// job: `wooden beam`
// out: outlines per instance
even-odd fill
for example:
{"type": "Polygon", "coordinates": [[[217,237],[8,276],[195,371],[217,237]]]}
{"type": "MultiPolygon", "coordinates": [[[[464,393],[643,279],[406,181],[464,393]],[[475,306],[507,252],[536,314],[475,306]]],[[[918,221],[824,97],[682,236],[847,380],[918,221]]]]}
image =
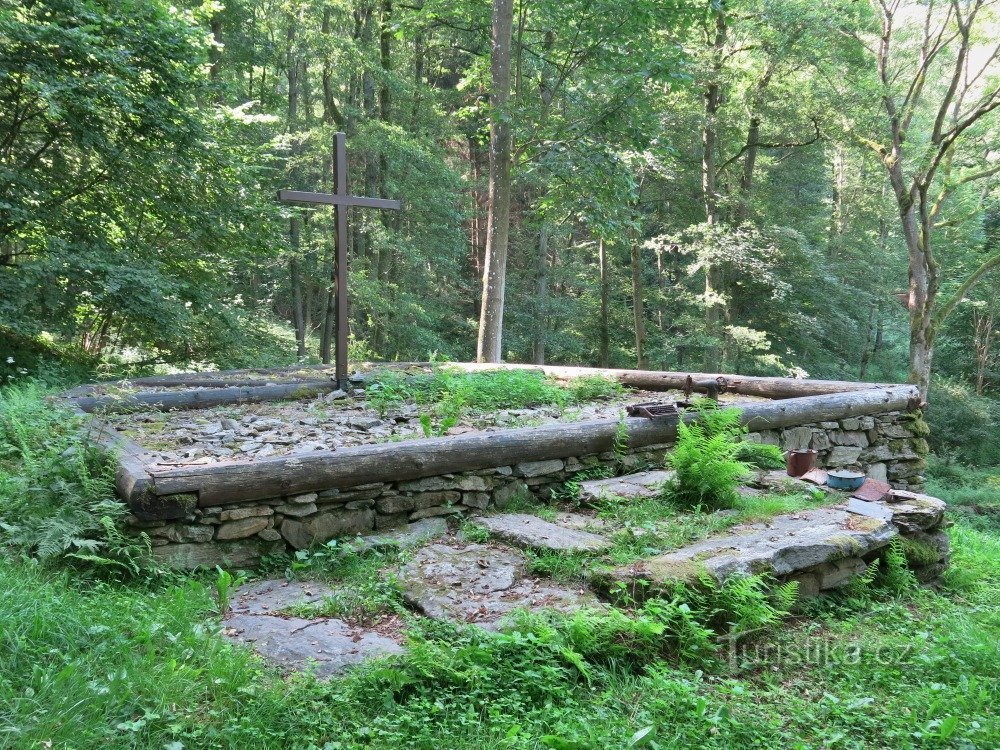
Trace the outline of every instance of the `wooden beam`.
{"type": "Polygon", "coordinates": [[[340,388],[336,382],[325,380],[272,385],[213,388],[176,392],[142,392],[125,395],[90,396],[73,399],[76,405],[85,412],[118,412],[144,408],[163,411],[186,409],[206,408],[225,404],[248,403],[301,398],[334,391],[340,388]]]}
{"type": "MultiPolygon", "coordinates": [[[[209,464],[151,472],[151,491],[158,495],[196,493],[202,507],[378,482],[407,480],[449,473],[490,468],[502,461],[503,465],[600,453],[613,449],[619,422],[613,418],[401,442],[349,447],[332,452],[320,452],[243,462],[209,464]]],[[[913,385],[882,388],[743,405],[743,422],[755,431],[907,409],[919,393],[913,385]]],[[[637,418],[625,419],[630,449],[673,442],[676,436],[676,424],[637,418]]],[[[684,419],[696,419],[696,415],[688,412],[684,419]]]]}
{"type": "Polygon", "coordinates": [[[720,373],[678,372],[557,366],[545,366],[522,364],[448,363],[448,366],[469,372],[485,371],[493,369],[535,370],[554,378],[566,380],[587,376],[599,375],[617,381],[626,386],[643,390],[658,391],[683,390],[689,376],[695,381],[723,378],[728,382],[727,392],[773,399],[797,398],[801,397],[890,387],[895,384],[883,384],[858,382],[735,375],[720,373]]]}
{"type": "Polygon", "coordinates": [[[285,202],[296,202],[325,205],[352,206],[390,210],[400,210],[402,205],[400,200],[373,198],[348,195],[286,190],[278,191],[278,200],[285,202]]]}

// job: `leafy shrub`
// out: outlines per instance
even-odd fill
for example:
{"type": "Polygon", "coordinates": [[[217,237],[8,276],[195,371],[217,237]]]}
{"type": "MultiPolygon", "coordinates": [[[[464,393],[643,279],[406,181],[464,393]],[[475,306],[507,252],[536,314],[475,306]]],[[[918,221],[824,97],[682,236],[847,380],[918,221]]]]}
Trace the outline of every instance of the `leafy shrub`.
{"type": "Polygon", "coordinates": [[[120,527],[127,508],[114,497],[114,472],[112,461],[84,438],[82,421],[72,413],[47,401],[48,392],[36,385],[29,384],[0,390],[0,544],[51,562],[62,561],[117,577],[138,575],[150,559],[148,538],[127,536],[120,527]]]}
{"type": "Polygon", "coordinates": [[[1000,464],[1000,401],[975,395],[967,385],[954,380],[934,379],[928,401],[927,418],[931,428],[928,440],[933,450],[941,456],[978,466],[994,466],[1000,464]]]}
{"type": "Polygon", "coordinates": [[[739,443],[736,438],[741,429],[739,425],[740,413],[737,409],[717,409],[702,407],[699,420],[690,424],[681,421],[678,427],[678,437],[673,450],[668,456],[667,463],[675,471],[675,478],[664,488],[669,498],[683,507],[702,507],[716,509],[733,507],[738,497],[737,488],[740,482],[752,474],[748,464],[736,458],[739,443]]]}

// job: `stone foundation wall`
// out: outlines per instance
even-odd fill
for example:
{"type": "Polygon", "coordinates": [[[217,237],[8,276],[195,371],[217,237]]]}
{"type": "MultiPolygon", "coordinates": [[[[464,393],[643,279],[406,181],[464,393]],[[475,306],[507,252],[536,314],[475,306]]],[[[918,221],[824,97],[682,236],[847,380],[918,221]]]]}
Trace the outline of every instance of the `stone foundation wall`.
{"type": "MultiPolygon", "coordinates": [[[[293,548],[302,550],[334,538],[399,527],[424,518],[465,514],[508,505],[513,499],[529,493],[547,501],[554,490],[586,470],[604,467],[625,473],[661,466],[669,445],[654,445],[631,451],[622,458],[610,453],[499,466],[482,470],[397,482],[391,481],[193,510],[182,520],[172,522],[129,520],[133,529],[150,535],[155,558],[164,565],[185,568],[226,563],[237,567],[254,565],[262,556],[293,548]]],[[[812,448],[819,450],[820,465],[832,468],[855,467],[900,489],[922,489],[927,426],[916,416],[898,412],[872,417],[859,417],[748,434],[749,440],[780,445],[783,449],[812,448]]]]}
{"type": "Polygon", "coordinates": [[[781,429],[749,433],[746,439],[780,446],[783,450],[814,449],[818,451],[817,465],[829,469],[854,469],[865,472],[868,476],[891,484],[894,488],[919,492],[924,489],[925,458],[930,450],[926,438],[930,430],[919,413],[892,412],[882,415],[845,418],[841,420],[809,424],[781,429]]]}

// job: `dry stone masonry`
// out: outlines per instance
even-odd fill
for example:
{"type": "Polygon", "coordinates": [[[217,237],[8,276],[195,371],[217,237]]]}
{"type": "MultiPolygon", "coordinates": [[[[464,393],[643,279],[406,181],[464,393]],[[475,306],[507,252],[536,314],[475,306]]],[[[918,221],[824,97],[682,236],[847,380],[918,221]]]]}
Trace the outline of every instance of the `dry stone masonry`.
{"type": "MultiPolygon", "coordinates": [[[[368,535],[425,520],[493,512],[520,498],[548,499],[568,482],[599,475],[628,475],[644,469],[659,469],[676,433],[676,422],[604,416],[600,418],[489,430],[465,429],[459,434],[277,455],[185,457],[165,462],[127,437],[127,417],[116,428],[96,419],[92,432],[94,439],[117,454],[117,492],[130,505],[132,530],[148,534],[156,556],[164,565],[182,567],[222,564],[245,568],[274,551],[307,548],[334,538],[368,535]],[[628,438],[619,446],[622,428],[628,438]]],[[[811,448],[818,451],[820,467],[857,468],[900,489],[922,490],[927,427],[916,411],[916,390],[909,386],[693,374],[725,383],[725,398],[750,399],[740,404],[751,431],[746,439],[779,445],[784,449],[811,448]]],[[[332,387],[324,368],[300,368],[283,371],[258,370],[140,379],[128,384],[124,403],[111,386],[91,386],[67,395],[78,411],[137,407],[161,410],[198,408],[292,399],[287,408],[296,414],[303,397],[327,399],[332,410],[364,408],[332,387]]],[[[672,401],[692,376],[684,373],[540,367],[548,377],[569,378],[591,375],[616,378],[636,395],[672,401]]],[[[222,431],[244,422],[238,410],[218,421],[222,431]]],[[[216,421],[191,414],[178,417],[212,431],[216,421]]],[[[278,452],[297,448],[294,430],[274,450],[278,452]]],[[[371,415],[344,413],[350,431],[362,428],[356,421],[371,415]]],[[[458,363],[457,368],[475,371],[487,366],[458,363]]],[[[149,411],[130,415],[135,420],[148,419],[149,411]]],[[[264,404],[274,416],[282,413],[274,404],[264,404]]],[[[354,387],[365,388],[362,375],[354,387]]]]}
{"type": "MultiPolygon", "coordinates": [[[[660,466],[670,445],[660,444],[634,450],[622,457],[611,452],[498,466],[492,468],[396,482],[388,481],[199,509],[194,502],[181,520],[169,521],[130,519],[134,528],[149,534],[156,558],[164,565],[184,568],[225,563],[238,567],[253,565],[261,556],[289,549],[304,549],[330,539],[398,528],[423,519],[468,515],[506,507],[514,499],[536,498],[546,500],[569,480],[597,469],[619,473],[660,466]]],[[[830,468],[857,468],[900,489],[923,490],[926,424],[916,415],[895,412],[882,415],[849,418],[748,434],[746,439],[778,445],[784,449],[809,448],[819,450],[818,464],[830,468]]],[[[613,477],[596,486],[609,493],[627,496],[655,494],[667,475],[662,471],[637,479],[633,476],[613,477]],[[632,483],[649,480],[649,486],[642,492],[632,483]]]]}

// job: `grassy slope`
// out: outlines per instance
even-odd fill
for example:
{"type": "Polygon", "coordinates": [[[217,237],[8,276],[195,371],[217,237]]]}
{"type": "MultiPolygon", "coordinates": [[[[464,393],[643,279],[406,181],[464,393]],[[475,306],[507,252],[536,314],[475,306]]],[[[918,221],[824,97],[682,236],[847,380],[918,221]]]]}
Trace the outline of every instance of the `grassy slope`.
{"type": "Polygon", "coordinates": [[[917,592],[900,601],[865,597],[824,603],[767,643],[786,652],[741,664],[720,658],[702,672],[666,663],[594,663],[587,666],[588,679],[535,634],[498,639],[447,630],[424,635],[411,656],[391,667],[374,665],[325,686],[305,677],[287,683],[212,634],[213,603],[207,586],[196,580],[134,587],[85,583],[64,574],[48,574],[27,561],[0,561],[0,589],[6,593],[0,616],[0,747],[165,747],[298,747],[596,748],[625,746],[635,733],[651,726],[650,747],[996,747],[1000,742],[1000,724],[994,708],[1000,704],[1000,537],[960,522],[952,532],[957,556],[945,595],[917,592]]]}

